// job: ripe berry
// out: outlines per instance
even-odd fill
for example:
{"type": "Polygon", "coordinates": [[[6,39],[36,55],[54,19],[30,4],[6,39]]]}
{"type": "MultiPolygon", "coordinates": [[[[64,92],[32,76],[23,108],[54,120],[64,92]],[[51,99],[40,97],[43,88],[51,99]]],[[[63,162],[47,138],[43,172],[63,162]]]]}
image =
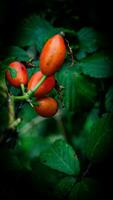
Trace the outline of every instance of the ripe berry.
{"type": "Polygon", "coordinates": [[[63,64],[66,54],[66,46],[64,40],[62,36],[58,34],[56,34],[56,35],[49,39],[45,44],[42,50],[40,57],[40,68],[43,74],[47,75],[51,75],[53,74],[60,69],[62,64],[63,64]]]}
{"type": "Polygon", "coordinates": [[[46,97],[38,99],[38,101],[39,105],[34,107],[36,108],[35,109],[37,113],[41,116],[46,117],[51,117],[56,114],[56,113],[58,109],[58,104],[56,100],[50,97],[46,97]]]}
{"type": "MultiPolygon", "coordinates": [[[[55,85],[55,79],[53,75],[48,77],[45,79],[45,80],[36,91],[35,94],[35,96],[39,98],[40,97],[42,97],[49,93],[54,87],[55,85]]],[[[36,72],[36,73],[32,75],[31,79],[29,80],[27,90],[32,90],[37,84],[41,79],[43,75],[41,71],[40,71],[36,72]]]]}
{"type": "Polygon", "coordinates": [[[28,75],[26,67],[20,62],[16,61],[13,62],[8,65],[11,67],[11,68],[16,70],[16,77],[14,78],[12,77],[10,71],[8,70],[6,70],[6,77],[10,84],[16,87],[18,87],[22,84],[26,85],[28,81],[28,75]]]}

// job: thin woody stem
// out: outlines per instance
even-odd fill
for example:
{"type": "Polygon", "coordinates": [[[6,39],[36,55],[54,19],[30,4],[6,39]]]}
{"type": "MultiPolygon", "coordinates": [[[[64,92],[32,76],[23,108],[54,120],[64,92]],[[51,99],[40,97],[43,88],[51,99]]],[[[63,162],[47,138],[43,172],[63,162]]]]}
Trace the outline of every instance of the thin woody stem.
{"type": "Polygon", "coordinates": [[[66,38],[65,40],[68,50],[69,54],[71,57],[72,62],[71,65],[72,67],[74,64],[74,59],[72,50],[69,44],[69,42],[66,38]]]}
{"type": "Polygon", "coordinates": [[[24,96],[25,92],[25,89],[24,84],[19,85],[21,86],[22,93],[24,96]]]}
{"type": "Polygon", "coordinates": [[[13,124],[14,120],[15,122],[15,117],[14,104],[14,100],[11,95],[10,97],[9,95],[8,102],[8,109],[9,121],[8,126],[10,129],[10,125],[13,124]]]}

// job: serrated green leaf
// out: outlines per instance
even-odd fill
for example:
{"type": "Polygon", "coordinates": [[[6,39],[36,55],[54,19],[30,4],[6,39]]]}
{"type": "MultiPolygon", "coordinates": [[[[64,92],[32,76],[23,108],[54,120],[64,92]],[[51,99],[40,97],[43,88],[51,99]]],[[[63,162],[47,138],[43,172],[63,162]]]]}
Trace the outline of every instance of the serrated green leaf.
{"type": "Polygon", "coordinates": [[[19,34],[17,42],[18,45],[22,47],[35,45],[38,51],[40,52],[46,40],[56,33],[56,31],[52,26],[50,23],[43,19],[38,16],[34,15],[32,16],[31,16],[25,20],[24,21],[22,27],[19,27],[19,34]]]}
{"type": "Polygon", "coordinates": [[[94,102],[96,98],[96,87],[94,83],[86,77],[77,72],[76,67],[76,66],[71,67],[73,68],[69,68],[70,64],[68,63],[67,63],[62,70],[58,73],[57,72],[56,78],[58,81],[59,85],[63,86],[63,90],[62,91],[63,95],[63,99],[64,107],[68,110],[75,112],[76,112],[91,106],[94,102]]]}
{"type": "Polygon", "coordinates": [[[52,144],[52,145],[49,149],[44,152],[41,153],[40,158],[40,162],[44,164],[45,165],[49,166],[50,168],[55,169],[59,171],[63,172],[69,175],[78,175],[80,171],[79,161],[74,151],[71,146],[70,146],[65,142],[62,140],[57,140],[56,142],[52,144]]]}
{"type": "Polygon", "coordinates": [[[71,192],[69,196],[69,200],[76,200],[74,199],[81,200],[89,200],[93,199],[91,200],[96,200],[97,196],[98,198],[99,193],[98,182],[90,178],[83,178],[80,182],[76,183],[74,187],[73,187],[71,192]]]}
{"type": "Polygon", "coordinates": [[[110,152],[112,148],[113,140],[113,116],[110,114],[105,114],[105,115],[96,121],[92,127],[89,135],[87,139],[87,144],[85,150],[87,156],[89,160],[91,160],[93,162],[98,162],[104,159],[110,152]]]}
{"type": "Polygon", "coordinates": [[[76,179],[74,177],[68,176],[69,177],[65,177],[59,181],[57,185],[55,187],[55,195],[57,198],[57,199],[61,200],[59,199],[64,199],[66,196],[71,190],[76,181],[76,179]]]}
{"type": "Polygon", "coordinates": [[[88,53],[92,53],[96,51],[100,46],[101,41],[100,34],[93,29],[94,28],[85,27],[83,28],[82,28],[77,32],[77,36],[79,41],[79,48],[84,51],[88,53]]]}
{"type": "Polygon", "coordinates": [[[113,86],[111,86],[108,91],[105,97],[105,105],[107,112],[113,112],[113,86]]]}
{"type": "Polygon", "coordinates": [[[79,123],[79,121],[80,121],[82,117],[80,117],[80,120],[78,116],[77,118],[76,123],[77,125],[76,124],[77,129],[76,127],[77,131],[76,129],[77,134],[75,136],[73,140],[73,144],[75,145],[75,149],[76,147],[78,151],[79,150],[80,153],[85,156],[85,149],[87,145],[87,139],[91,133],[91,129],[92,127],[99,117],[99,111],[98,104],[96,103],[93,109],[92,108],[90,112],[88,112],[87,117],[86,115],[84,119],[83,117],[82,124],[79,123]]]}
{"type": "Polygon", "coordinates": [[[95,78],[105,78],[113,76],[113,67],[112,58],[109,56],[103,53],[96,53],[96,54],[89,56],[86,58],[80,61],[77,65],[79,68],[80,66],[81,71],[85,74],[95,78]]]}
{"type": "Polygon", "coordinates": [[[23,61],[28,62],[31,58],[27,55],[26,51],[21,48],[17,46],[12,46],[8,48],[8,57],[10,58],[11,57],[15,57],[15,59],[19,61],[23,61]]]}

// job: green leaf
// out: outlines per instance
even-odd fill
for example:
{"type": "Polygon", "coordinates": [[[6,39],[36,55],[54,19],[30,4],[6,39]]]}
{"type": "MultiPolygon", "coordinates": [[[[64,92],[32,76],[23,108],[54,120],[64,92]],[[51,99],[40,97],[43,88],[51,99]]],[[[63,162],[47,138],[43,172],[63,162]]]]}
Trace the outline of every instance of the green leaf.
{"type": "Polygon", "coordinates": [[[19,139],[17,146],[18,150],[19,148],[21,153],[22,151],[22,155],[24,153],[29,160],[30,158],[30,160],[34,158],[39,156],[41,152],[45,150],[50,146],[50,142],[47,138],[39,137],[38,135],[34,134],[28,134],[26,135],[22,135],[19,139]]]}
{"type": "Polygon", "coordinates": [[[4,73],[7,68],[10,72],[12,78],[15,78],[17,74],[16,70],[13,68],[12,68],[9,66],[10,62],[14,61],[14,57],[10,57],[12,58],[8,58],[4,60],[1,64],[1,69],[4,73]]]}
{"type": "Polygon", "coordinates": [[[31,59],[30,58],[27,54],[26,51],[21,48],[17,46],[12,46],[8,48],[8,57],[15,57],[15,59],[19,61],[23,61],[27,62],[31,59]]]}
{"type": "MultiPolygon", "coordinates": [[[[30,131],[31,131],[31,129],[32,129],[34,125],[33,120],[34,119],[37,117],[37,113],[35,111],[29,104],[25,104],[25,105],[21,107],[19,114],[18,112],[18,117],[22,118],[21,119],[21,122],[18,127],[18,131],[22,134],[24,134],[30,131]]],[[[35,128],[33,130],[36,131],[35,128]]]]}
{"type": "Polygon", "coordinates": [[[77,133],[74,138],[73,141],[73,142],[75,146],[75,148],[77,148],[81,154],[85,155],[85,149],[87,145],[87,139],[90,135],[91,133],[91,129],[92,127],[99,117],[99,111],[98,104],[96,103],[93,109],[91,109],[90,113],[89,111],[86,117],[85,116],[85,120],[84,117],[81,125],[79,122],[80,121],[82,117],[80,115],[80,120],[78,116],[77,118],[76,123],[77,124],[76,127],[77,127],[76,129],[76,133],[77,133]]]}
{"type": "Polygon", "coordinates": [[[71,192],[69,196],[69,200],[76,200],[74,199],[81,200],[89,200],[93,199],[91,200],[96,200],[96,198],[97,198],[99,194],[99,190],[97,181],[94,180],[90,178],[83,178],[80,182],[76,183],[74,187],[73,187],[71,192]]]}
{"type": "Polygon", "coordinates": [[[22,27],[19,27],[19,34],[17,42],[18,45],[22,47],[35,45],[38,51],[40,52],[44,44],[48,38],[49,38],[57,32],[57,30],[53,28],[51,24],[45,20],[39,17],[39,16],[34,15],[32,16],[31,16],[25,20],[24,21],[22,27]]]}
{"type": "Polygon", "coordinates": [[[17,74],[16,70],[15,69],[10,67],[11,66],[7,66],[7,68],[10,72],[12,78],[16,78],[17,74]]]}
{"type": "Polygon", "coordinates": [[[82,50],[78,50],[80,51],[77,51],[76,56],[77,60],[79,60],[84,59],[87,55],[87,53],[82,50]]]}
{"type": "Polygon", "coordinates": [[[59,85],[63,86],[62,92],[63,94],[63,99],[64,107],[68,110],[75,112],[85,109],[91,106],[94,102],[96,98],[96,88],[95,84],[91,80],[77,72],[76,67],[77,66],[69,67],[71,65],[68,63],[66,63],[60,72],[57,73],[56,78],[58,81],[59,85]]]}
{"type": "Polygon", "coordinates": [[[15,57],[9,57],[11,58],[6,58],[1,62],[1,66],[2,70],[8,69],[7,68],[7,67],[11,62],[15,61],[15,57]]]}
{"type": "Polygon", "coordinates": [[[59,171],[63,172],[69,175],[78,175],[80,171],[80,168],[78,159],[74,151],[71,146],[70,146],[65,142],[62,140],[57,140],[56,142],[52,144],[52,145],[49,149],[44,152],[41,153],[40,158],[41,163],[48,166],[53,169],[55,169],[59,171]]]}
{"type": "Polygon", "coordinates": [[[83,127],[83,132],[90,133],[90,131],[92,127],[95,122],[99,117],[99,111],[98,104],[95,104],[94,108],[89,112],[83,127]]]}
{"type": "Polygon", "coordinates": [[[95,52],[100,46],[101,42],[100,34],[93,29],[94,28],[85,27],[81,29],[80,29],[77,34],[77,35],[79,42],[79,46],[80,50],[83,50],[84,52],[91,53],[95,52]]]}
{"type": "Polygon", "coordinates": [[[52,199],[52,196],[56,187],[56,186],[64,176],[64,174],[56,170],[54,170],[45,165],[44,165],[41,163],[40,163],[38,158],[34,158],[36,159],[33,159],[31,163],[32,171],[32,179],[34,184],[33,184],[36,188],[37,190],[37,187],[39,191],[42,191],[42,193],[48,194],[49,191],[50,193],[50,198],[48,199],[52,199]],[[51,191],[50,189],[51,187],[51,191]]]}
{"type": "Polygon", "coordinates": [[[81,70],[84,74],[88,75],[95,78],[105,78],[113,76],[113,65],[111,57],[103,53],[96,53],[96,54],[89,56],[86,58],[80,61],[77,65],[81,70]]]}
{"type": "Polygon", "coordinates": [[[113,112],[113,86],[111,86],[108,91],[105,97],[105,105],[107,112],[113,112]]]}
{"type": "Polygon", "coordinates": [[[33,108],[28,104],[23,105],[25,106],[20,107],[20,111],[18,112],[18,116],[21,120],[21,122],[18,126],[17,129],[21,136],[22,135],[30,135],[28,134],[32,133],[32,137],[34,135],[38,137],[39,136],[46,136],[51,135],[56,137],[55,135],[59,133],[59,129],[56,120],[53,118],[44,118],[40,116],[35,112],[34,108],[33,108]]]}
{"type": "Polygon", "coordinates": [[[76,181],[76,179],[74,177],[68,176],[66,177],[65,177],[58,182],[58,184],[56,184],[55,189],[55,195],[57,198],[58,199],[64,199],[66,196],[71,190],[76,181]]]}
{"type": "Polygon", "coordinates": [[[92,161],[93,162],[97,162],[102,160],[107,156],[108,156],[112,148],[113,140],[113,116],[110,114],[105,114],[105,115],[96,121],[92,127],[89,135],[87,139],[87,144],[85,149],[88,159],[92,161]]]}
{"type": "Polygon", "coordinates": [[[32,68],[29,68],[27,69],[29,80],[33,74],[39,71],[39,70],[38,66],[36,66],[32,68]]]}

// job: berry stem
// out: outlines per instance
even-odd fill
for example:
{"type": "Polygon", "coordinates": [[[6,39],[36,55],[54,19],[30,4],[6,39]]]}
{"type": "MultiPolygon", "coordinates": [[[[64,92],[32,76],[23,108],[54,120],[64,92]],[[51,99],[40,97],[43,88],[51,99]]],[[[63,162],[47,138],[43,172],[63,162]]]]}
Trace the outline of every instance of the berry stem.
{"type": "Polygon", "coordinates": [[[31,97],[40,86],[44,81],[47,77],[46,75],[43,75],[41,79],[35,87],[31,90],[30,90],[25,94],[29,96],[29,99],[31,97]]]}
{"type": "Polygon", "coordinates": [[[24,84],[19,85],[21,86],[22,93],[24,96],[25,92],[25,89],[24,84]]]}
{"type": "Polygon", "coordinates": [[[47,77],[46,75],[43,75],[41,79],[35,87],[31,90],[30,90],[26,93],[25,94],[24,89],[22,85],[21,87],[23,94],[22,96],[12,96],[13,100],[16,101],[25,101],[23,100],[28,101],[26,100],[30,99],[31,95],[32,97],[36,90],[37,90],[47,77]]]}

